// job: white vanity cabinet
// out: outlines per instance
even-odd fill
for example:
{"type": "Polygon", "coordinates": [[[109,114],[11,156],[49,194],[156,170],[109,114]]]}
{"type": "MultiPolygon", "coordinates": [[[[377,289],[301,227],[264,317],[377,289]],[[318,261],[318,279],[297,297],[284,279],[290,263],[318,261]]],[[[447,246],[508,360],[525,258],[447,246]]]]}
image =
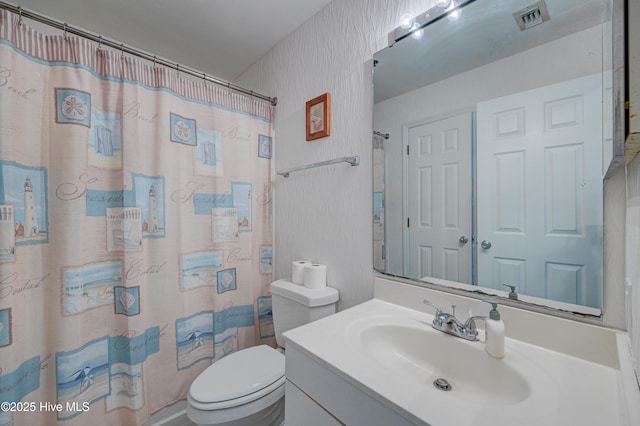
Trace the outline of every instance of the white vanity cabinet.
{"type": "Polygon", "coordinates": [[[285,406],[286,425],[328,426],[341,425],[341,423],[321,406],[302,391],[294,384],[288,380],[286,381],[285,406]]]}

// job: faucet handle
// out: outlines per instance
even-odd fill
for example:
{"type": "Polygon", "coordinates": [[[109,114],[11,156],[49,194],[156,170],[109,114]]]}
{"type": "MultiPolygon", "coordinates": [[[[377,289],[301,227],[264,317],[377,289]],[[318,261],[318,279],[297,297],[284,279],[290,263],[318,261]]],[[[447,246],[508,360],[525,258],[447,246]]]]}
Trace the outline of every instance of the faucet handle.
{"type": "Polygon", "coordinates": [[[476,321],[479,320],[485,320],[488,318],[485,316],[473,316],[469,318],[465,321],[464,327],[465,329],[467,334],[477,336],[477,330],[476,321]]]}
{"type": "Polygon", "coordinates": [[[430,301],[424,298],[423,303],[432,307],[436,310],[436,317],[441,315],[443,312],[442,310],[430,301]]]}

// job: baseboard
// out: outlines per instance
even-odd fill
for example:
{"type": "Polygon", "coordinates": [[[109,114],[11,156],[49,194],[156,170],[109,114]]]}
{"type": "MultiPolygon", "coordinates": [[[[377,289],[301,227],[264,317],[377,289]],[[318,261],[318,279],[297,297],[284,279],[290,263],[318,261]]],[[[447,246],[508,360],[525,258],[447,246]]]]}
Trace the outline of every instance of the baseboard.
{"type": "Polygon", "coordinates": [[[187,405],[186,400],[181,400],[153,414],[150,419],[146,422],[144,426],[190,426],[195,425],[187,418],[187,405]]]}

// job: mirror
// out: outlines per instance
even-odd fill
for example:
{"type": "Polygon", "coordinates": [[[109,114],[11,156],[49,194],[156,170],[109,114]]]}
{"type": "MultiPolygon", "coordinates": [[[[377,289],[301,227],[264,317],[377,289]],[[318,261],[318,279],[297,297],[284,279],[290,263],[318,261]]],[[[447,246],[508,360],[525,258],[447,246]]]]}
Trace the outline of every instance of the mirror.
{"type": "Polygon", "coordinates": [[[601,315],[603,287],[603,180],[613,159],[612,52],[611,0],[545,0],[532,4],[532,0],[475,0],[449,11],[436,6],[413,19],[424,27],[422,37],[400,27],[389,36],[400,40],[374,55],[374,160],[374,268],[381,273],[505,296],[512,285],[521,300],[594,315],[601,315]]]}

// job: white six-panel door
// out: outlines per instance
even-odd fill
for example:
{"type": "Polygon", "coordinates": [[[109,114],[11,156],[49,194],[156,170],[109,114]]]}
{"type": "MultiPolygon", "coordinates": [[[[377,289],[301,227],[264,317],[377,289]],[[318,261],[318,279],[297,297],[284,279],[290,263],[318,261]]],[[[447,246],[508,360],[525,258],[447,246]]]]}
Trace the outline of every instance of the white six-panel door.
{"type": "Polygon", "coordinates": [[[408,232],[408,264],[409,276],[413,278],[433,277],[471,284],[471,200],[472,116],[470,112],[443,119],[408,128],[409,147],[408,162],[408,232]],[[459,242],[461,237],[468,238],[468,243],[459,242]]]}
{"type": "Polygon", "coordinates": [[[600,76],[594,75],[479,103],[477,107],[478,281],[479,286],[505,289],[502,284],[516,285],[519,293],[596,307],[601,307],[603,178],[602,161],[602,85],[600,76]]]}

